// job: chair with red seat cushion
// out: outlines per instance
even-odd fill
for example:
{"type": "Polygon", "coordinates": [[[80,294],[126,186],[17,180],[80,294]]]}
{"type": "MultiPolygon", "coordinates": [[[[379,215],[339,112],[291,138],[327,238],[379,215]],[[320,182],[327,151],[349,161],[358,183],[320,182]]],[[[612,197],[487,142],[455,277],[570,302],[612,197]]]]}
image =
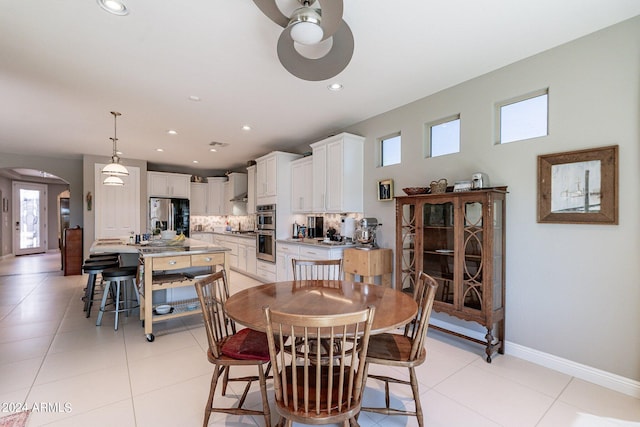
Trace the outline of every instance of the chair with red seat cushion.
{"type": "Polygon", "coordinates": [[[197,281],[195,286],[202,310],[209,347],[207,353],[208,361],[214,365],[214,371],[211,382],[210,391],[206,407],[203,425],[207,426],[212,412],[242,415],[264,415],[266,426],[270,427],[270,412],[267,398],[266,385],[266,377],[263,365],[270,361],[267,339],[264,333],[248,329],[237,332],[235,322],[227,316],[224,305],[229,296],[229,292],[225,270],[221,270],[197,281]],[[224,375],[221,394],[226,396],[227,382],[247,382],[244,391],[238,401],[237,406],[231,407],[222,407],[214,406],[214,395],[220,375],[224,375]],[[259,381],[263,407],[262,411],[248,409],[243,407],[246,396],[253,381],[259,381]],[[230,377],[229,372],[231,366],[256,365],[258,375],[246,376],[235,378],[230,377]]]}

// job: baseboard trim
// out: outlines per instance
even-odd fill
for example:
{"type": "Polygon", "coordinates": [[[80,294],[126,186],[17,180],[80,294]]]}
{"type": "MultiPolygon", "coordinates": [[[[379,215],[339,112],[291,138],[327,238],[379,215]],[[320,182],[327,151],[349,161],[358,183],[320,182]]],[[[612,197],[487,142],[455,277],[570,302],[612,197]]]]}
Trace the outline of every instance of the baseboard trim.
{"type": "MultiPolygon", "coordinates": [[[[505,343],[505,353],[539,365],[610,389],[636,398],[640,398],[640,382],[615,374],[592,367],[518,344],[507,341],[505,343]]],[[[429,323],[475,339],[484,340],[484,333],[462,327],[437,319],[431,318],[429,323]]]]}

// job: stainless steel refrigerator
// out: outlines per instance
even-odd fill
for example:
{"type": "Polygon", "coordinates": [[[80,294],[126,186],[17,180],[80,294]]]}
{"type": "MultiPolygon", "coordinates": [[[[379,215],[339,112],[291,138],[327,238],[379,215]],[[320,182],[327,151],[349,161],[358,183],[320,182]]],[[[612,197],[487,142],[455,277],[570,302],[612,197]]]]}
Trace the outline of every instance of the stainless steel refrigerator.
{"type": "Polygon", "coordinates": [[[189,199],[163,198],[149,198],[149,229],[153,232],[156,230],[175,230],[178,235],[182,233],[189,238],[189,199]]]}

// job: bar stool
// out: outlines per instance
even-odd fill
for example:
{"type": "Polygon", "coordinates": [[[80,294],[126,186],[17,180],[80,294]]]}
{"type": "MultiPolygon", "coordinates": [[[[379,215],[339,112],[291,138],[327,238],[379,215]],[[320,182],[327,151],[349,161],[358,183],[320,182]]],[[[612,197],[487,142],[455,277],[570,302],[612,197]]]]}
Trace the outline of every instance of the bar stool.
{"type": "Polygon", "coordinates": [[[85,290],[85,294],[83,298],[84,304],[84,309],[87,318],[90,317],[91,308],[93,303],[95,292],[96,281],[97,275],[101,273],[104,269],[116,267],[119,265],[119,257],[111,257],[87,259],[83,265],[83,269],[84,273],[88,274],[87,284],[85,290]]]}
{"type": "Polygon", "coordinates": [[[137,267],[115,267],[102,270],[102,279],[105,287],[102,298],[100,310],[97,319],[96,326],[101,326],[103,314],[107,305],[107,300],[110,289],[114,299],[112,303],[114,307],[113,311],[115,315],[114,331],[118,329],[119,319],[119,312],[125,312],[128,316],[128,312],[139,305],[139,296],[137,287],[135,281],[136,277],[137,267]],[[135,301],[138,305],[131,307],[129,304],[132,300],[129,295],[128,282],[130,282],[135,294],[135,301]]]}

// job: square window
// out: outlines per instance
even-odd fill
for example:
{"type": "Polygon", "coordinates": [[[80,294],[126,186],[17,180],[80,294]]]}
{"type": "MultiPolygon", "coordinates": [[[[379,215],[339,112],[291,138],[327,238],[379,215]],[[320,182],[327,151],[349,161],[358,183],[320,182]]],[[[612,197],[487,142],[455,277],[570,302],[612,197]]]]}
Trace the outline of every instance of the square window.
{"type": "Polygon", "coordinates": [[[455,116],[450,117],[426,124],[427,147],[426,152],[428,153],[427,157],[435,157],[460,152],[460,115],[455,116]]]}
{"type": "Polygon", "coordinates": [[[381,166],[387,166],[401,163],[401,136],[400,133],[385,137],[380,140],[381,166]]]}
{"type": "Polygon", "coordinates": [[[514,99],[498,104],[498,143],[501,144],[524,140],[548,135],[548,91],[544,90],[543,92],[539,92],[514,99]]]}

